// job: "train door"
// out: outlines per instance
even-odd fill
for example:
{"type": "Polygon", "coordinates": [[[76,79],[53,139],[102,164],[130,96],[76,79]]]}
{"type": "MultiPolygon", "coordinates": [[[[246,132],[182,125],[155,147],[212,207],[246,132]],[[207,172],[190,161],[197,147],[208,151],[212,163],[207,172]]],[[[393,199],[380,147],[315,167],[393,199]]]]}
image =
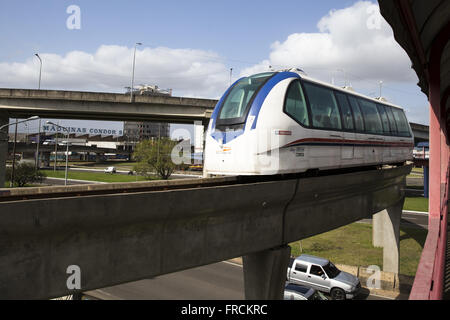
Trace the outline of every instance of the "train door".
{"type": "Polygon", "coordinates": [[[387,139],[389,140],[387,144],[388,144],[387,149],[389,149],[389,160],[386,161],[388,162],[395,162],[397,157],[398,149],[400,149],[393,146],[397,139],[398,132],[397,131],[397,126],[391,108],[388,106],[384,106],[385,111],[389,122],[390,130],[390,135],[387,139]]]}
{"type": "Polygon", "coordinates": [[[337,102],[332,89],[320,86],[316,84],[305,81],[303,84],[309,103],[311,114],[312,133],[314,138],[310,140],[309,145],[310,152],[309,153],[310,168],[319,168],[328,169],[339,168],[341,165],[341,153],[343,137],[342,130],[342,122],[337,102]]]}
{"type": "Polygon", "coordinates": [[[348,95],[348,99],[353,115],[355,131],[353,145],[354,164],[364,163],[365,146],[364,145],[365,135],[364,130],[365,132],[364,121],[361,111],[357,102],[356,98],[348,95]]]}
{"type": "Polygon", "coordinates": [[[377,164],[382,162],[385,142],[385,140],[382,122],[375,103],[369,100],[361,98],[357,98],[364,120],[365,131],[366,135],[366,140],[364,141],[365,149],[364,164],[377,164]]]}
{"type": "Polygon", "coordinates": [[[342,137],[341,152],[341,162],[342,166],[350,165],[354,163],[355,155],[355,123],[352,112],[351,107],[346,95],[344,93],[335,91],[335,95],[339,105],[341,113],[342,122],[342,126],[343,132],[341,133],[342,137]]]}
{"type": "Polygon", "coordinates": [[[385,144],[383,148],[383,160],[382,158],[383,163],[388,163],[392,161],[391,146],[392,142],[393,142],[391,126],[389,119],[389,116],[386,110],[383,105],[379,104],[377,104],[377,108],[382,121],[383,131],[385,135],[385,144]]]}

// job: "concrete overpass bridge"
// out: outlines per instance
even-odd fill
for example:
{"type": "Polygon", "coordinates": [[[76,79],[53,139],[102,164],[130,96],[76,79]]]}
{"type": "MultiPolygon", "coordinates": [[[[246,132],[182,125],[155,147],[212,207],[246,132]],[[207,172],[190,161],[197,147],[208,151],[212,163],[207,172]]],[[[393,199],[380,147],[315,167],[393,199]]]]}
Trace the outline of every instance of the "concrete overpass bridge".
{"type": "Polygon", "coordinates": [[[11,118],[25,118],[33,116],[52,118],[100,120],[123,121],[155,121],[177,123],[191,123],[198,121],[209,120],[217,100],[164,96],[133,96],[132,103],[128,94],[47,90],[13,89],[0,89],[0,113],[11,118]]]}
{"type": "Polygon", "coordinates": [[[416,144],[419,142],[424,142],[429,141],[429,126],[415,123],[410,123],[411,128],[413,132],[415,145],[416,144]]]}
{"type": "MultiPolygon", "coordinates": [[[[175,123],[193,123],[197,120],[206,126],[217,101],[215,100],[177,97],[165,96],[143,96],[135,95],[132,102],[127,94],[83,92],[51,90],[5,89],[0,89],[0,126],[9,123],[9,118],[26,118],[34,116],[53,118],[99,120],[124,121],[155,121],[175,123]]],[[[6,128],[4,132],[0,132],[0,186],[4,185],[4,179],[8,137],[6,128]]]]}
{"type": "Polygon", "coordinates": [[[345,225],[373,215],[375,245],[383,247],[383,267],[385,271],[399,272],[399,228],[403,205],[406,176],[411,170],[411,166],[398,167],[312,177],[293,176],[287,179],[262,180],[258,178],[220,177],[203,179],[144,182],[80,186],[0,189],[0,299],[45,299],[76,293],[67,288],[68,266],[78,266],[81,271],[81,292],[147,278],[243,256],[245,297],[249,299],[280,299],[282,295],[290,253],[289,243],[345,225]]]}

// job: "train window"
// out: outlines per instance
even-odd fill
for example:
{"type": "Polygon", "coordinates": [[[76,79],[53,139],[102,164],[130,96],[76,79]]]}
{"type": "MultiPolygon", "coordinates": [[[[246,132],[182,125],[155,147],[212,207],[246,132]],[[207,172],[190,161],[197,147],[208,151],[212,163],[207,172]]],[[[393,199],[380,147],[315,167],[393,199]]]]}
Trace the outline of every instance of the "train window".
{"type": "Polygon", "coordinates": [[[408,123],[405,115],[404,114],[403,110],[395,108],[391,108],[392,111],[394,116],[395,121],[397,125],[398,133],[399,136],[405,137],[409,137],[411,136],[408,123]]]}
{"type": "Polygon", "coordinates": [[[358,104],[356,98],[352,97],[353,96],[348,96],[349,101],[354,115],[355,127],[357,131],[363,132],[364,130],[364,121],[358,104]]]}
{"type": "Polygon", "coordinates": [[[383,134],[383,129],[381,120],[376,107],[376,104],[368,100],[357,98],[363,114],[365,125],[365,129],[366,133],[375,134],[383,134]]]}
{"type": "Polygon", "coordinates": [[[383,127],[383,132],[386,134],[390,134],[390,128],[388,118],[385,110],[382,105],[378,104],[377,103],[377,108],[381,118],[383,127]]]}
{"type": "Polygon", "coordinates": [[[384,107],[386,111],[386,114],[388,118],[390,124],[391,134],[395,136],[396,134],[397,136],[397,128],[396,123],[394,117],[394,116],[390,107],[385,105],[384,107]]]}
{"type": "Polygon", "coordinates": [[[264,73],[241,79],[231,90],[225,99],[221,108],[218,118],[218,124],[237,124],[245,122],[246,115],[249,108],[249,104],[255,94],[266,82],[274,73],[264,73]]]}
{"type": "Polygon", "coordinates": [[[335,93],[338,102],[341,109],[343,124],[344,129],[353,131],[354,129],[353,117],[349,102],[348,101],[347,97],[344,93],[336,92],[335,93]]]}
{"type": "Polygon", "coordinates": [[[312,115],[313,126],[317,128],[322,128],[335,129],[342,130],[340,115],[336,100],[333,93],[331,89],[305,82],[304,84],[306,92],[309,102],[312,115]]]}
{"type": "Polygon", "coordinates": [[[289,115],[295,120],[300,123],[306,126],[309,126],[309,121],[308,112],[302,88],[300,83],[297,79],[290,84],[290,85],[287,91],[285,103],[285,107],[284,111],[289,115]]]}

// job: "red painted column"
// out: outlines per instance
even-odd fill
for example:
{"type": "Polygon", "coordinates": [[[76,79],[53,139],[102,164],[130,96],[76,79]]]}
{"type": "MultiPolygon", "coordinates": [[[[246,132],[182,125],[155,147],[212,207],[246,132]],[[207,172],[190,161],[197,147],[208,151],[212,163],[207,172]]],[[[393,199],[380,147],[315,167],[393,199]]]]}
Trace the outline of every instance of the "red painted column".
{"type": "Polygon", "coordinates": [[[449,167],[449,147],[448,142],[450,138],[446,129],[446,121],[445,110],[448,97],[448,92],[441,92],[441,60],[443,51],[450,38],[450,23],[447,24],[434,40],[431,50],[429,62],[429,85],[430,113],[430,192],[429,209],[430,211],[429,222],[439,226],[439,231],[433,271],[433,288],[430,293],[430,298],[435,299],[442,299],[443,290],[445,258],[447,239],[448,198],[449,176],[448,165],[449,167]]]}
{"type": "MultiPolygon", "coordinates": [[[[430,61],[429,97],[430,105],[430,130],[429,134],[430,144],[430,151],[429,164],[430,168],[429,177],[429,219],[438,218],[440,215],[440,202],[441,170],[441,139],[440,94],[440,76],[439,69],[430,67],[433,63],[430,61]]],[[[440,59],[438,61],[440,64],[440,59]]]]}

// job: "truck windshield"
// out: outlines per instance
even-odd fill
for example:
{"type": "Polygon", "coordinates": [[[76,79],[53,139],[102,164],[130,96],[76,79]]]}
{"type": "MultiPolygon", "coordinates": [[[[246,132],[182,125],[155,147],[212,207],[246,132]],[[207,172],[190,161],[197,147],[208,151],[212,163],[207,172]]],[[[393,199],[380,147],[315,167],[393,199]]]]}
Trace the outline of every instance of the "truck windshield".
{"type": "Polygon", "coordinates": [[[270,72],[271,73],[263,73],[244,78],[235,84],[224,101],[218,117],[218,124],[224,124],[226,125],[243,123],[245,122],[247,113],[250,107],[250,103],[253,99],[257,92],[274,73],[270,72]]]}
{"type": "Polygon", "coordinates": [[[334,279],[341,271],[335,266],[330,261],[327,265],[323,266],[324,271],[325,271],[329,278],[334,279]]]}

